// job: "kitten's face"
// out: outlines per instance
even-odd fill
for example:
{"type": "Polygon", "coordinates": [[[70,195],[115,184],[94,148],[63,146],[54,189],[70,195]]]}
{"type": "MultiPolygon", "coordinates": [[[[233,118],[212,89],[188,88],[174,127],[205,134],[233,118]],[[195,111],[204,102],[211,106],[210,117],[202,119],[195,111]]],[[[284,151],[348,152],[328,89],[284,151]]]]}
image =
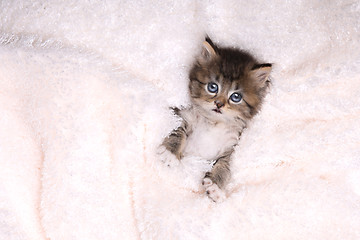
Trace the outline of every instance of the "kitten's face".
{"type": "Polygon", "coordinates": [[[190,73],[190,81],[189,85],[190,93],[193,102],[203,115],[215,121],[228,122],[243,122],[249,119],[257,113],[259,109],[269,83],[268,78],[271,68],[271,64],[257,64],[256,60],[249,54],[235,49],[222,48],[218,48],[211,42],[205,42],[203,51],[200,57],[190,73]]]}

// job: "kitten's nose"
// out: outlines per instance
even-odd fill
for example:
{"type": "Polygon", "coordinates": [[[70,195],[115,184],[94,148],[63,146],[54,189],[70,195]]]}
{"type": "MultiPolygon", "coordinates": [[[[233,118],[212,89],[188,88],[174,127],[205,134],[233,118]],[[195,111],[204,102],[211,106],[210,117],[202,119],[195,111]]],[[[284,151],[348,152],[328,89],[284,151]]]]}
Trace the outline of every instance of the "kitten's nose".
{"type": "Polygon", "coordinates": [[[214,102],[218,109],[219,109],[224,106],[224,103],[218,100],[215,100],[214,102]]]}

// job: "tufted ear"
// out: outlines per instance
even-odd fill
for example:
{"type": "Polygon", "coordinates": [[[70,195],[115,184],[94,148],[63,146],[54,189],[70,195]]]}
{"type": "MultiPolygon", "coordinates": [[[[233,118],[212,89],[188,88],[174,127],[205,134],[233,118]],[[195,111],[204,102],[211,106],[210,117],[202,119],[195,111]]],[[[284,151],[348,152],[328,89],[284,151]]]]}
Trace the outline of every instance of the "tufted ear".
{"type": "Polygon", "coordinates": [[[206,62],[210,61],[216,57],[217,53],[216,54],[216,49],[215,45],[214,45],[209,37],[208,36],[204,42],[203,42],[201,55],[200,56],[200,61],[202,62],[206,62]]]}
{"type": "Polygon", "coordinates": [[[272,64],[267,63],[265,64],[258,64],[253,67],[251,71],[252,76],[256,79],[258,80],[260,85],[265,85],[265,83],[270,79],[268,79],[272,68],[272,64]]]}

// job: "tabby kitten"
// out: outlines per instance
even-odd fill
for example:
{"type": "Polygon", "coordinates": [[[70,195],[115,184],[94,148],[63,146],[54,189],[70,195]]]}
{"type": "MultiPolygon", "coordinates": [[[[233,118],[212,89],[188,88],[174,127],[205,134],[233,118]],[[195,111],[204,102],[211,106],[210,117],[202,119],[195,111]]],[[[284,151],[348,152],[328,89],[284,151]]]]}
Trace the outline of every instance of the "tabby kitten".
{"type": "Polygon", "coordinates": [[[194,64],[190,72],[189,90],[191,99],[191,106],[184,109],[174,109],[175,114],[182,118],[182,125],[171,132],[169,136],[165,138],[159,152],[162,160],[170,165],[175,161],[179,161],[185,156],[196,156],[207,160],[212,166],[212,170],[206,173],[202,181],[206,194],[215,202],[222,201],[225,197],[223,190],[231,175],[230,168],[231,156],[242,132],[248,122],[260,109],[270,83],[269,76],[271,69],[271,64],[261,64],[252,55],[239,49],[218,47],[207,37],[200,55],[194,64]]]}

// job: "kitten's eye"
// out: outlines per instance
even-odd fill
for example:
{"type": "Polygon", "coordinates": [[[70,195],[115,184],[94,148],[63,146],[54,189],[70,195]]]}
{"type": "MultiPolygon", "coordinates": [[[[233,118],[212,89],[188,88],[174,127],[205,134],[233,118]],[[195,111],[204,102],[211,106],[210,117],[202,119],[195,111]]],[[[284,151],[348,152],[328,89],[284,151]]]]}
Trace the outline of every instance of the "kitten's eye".
{"type": "Polygon", "coordinates": [[[209,83],[207,86],[207,90],[211,93],[217,93],[218,91],[218,85],[215,83],[209,83]]]}
{"type": "Polygon", "coordinates": [[[242,98],[241,94],[234,92],[236,93],[234,93],[230,96],[230,100],[234,102],[235,103],[239,103],[242,99],[242,98]]]}

